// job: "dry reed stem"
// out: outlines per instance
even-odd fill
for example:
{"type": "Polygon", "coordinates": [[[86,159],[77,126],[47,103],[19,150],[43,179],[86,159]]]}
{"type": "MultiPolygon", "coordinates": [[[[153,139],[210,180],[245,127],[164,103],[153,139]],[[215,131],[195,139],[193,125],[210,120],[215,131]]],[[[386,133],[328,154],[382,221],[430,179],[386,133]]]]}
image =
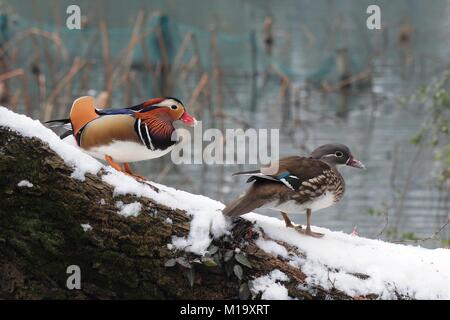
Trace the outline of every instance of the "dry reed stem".
{"type": "Polygon", "coordinates": [[[183,39],[181,44],[178,50],[168,76],[167,87],[167,91],[171,91],[175,82],[175,77],[177,74],[181,64],[182,59],[187,49],[189,44],[192,43],[192,32],[188,32],[183,39]]]}
{"type": "Polygon", "coordinates": [[[371,78],[372,72],[368,69],[365,70],[357,74],[353,75],[346,79],[339,82],[335,85],[328,85],[324,84],[323,86],[323,90],[325,93],[329,93],[340,90],[345,87],[352,84],[363,80],[371,78]]]}
{"type": "Polygon", "coordinates": [[[44,121],[50,120],[54,106],[55,99],[63,89],[74,77],[86,64],[86,62],[81,61],[79,57],[75,58],[71,68],[67,74],[60,80],[51,93],[47,99],[46,103],[44,104],[43,117],[44,121]]]}
{"type": "Polygon", "coordinates": [[[23,101],[25,108],[26,114],[29,116],[33,115],[32,114],[32,108],[30,94],[28,88],[28,78],[26,73],[24,73],[20,78],[22,84],[23,92],[23,101]]]}
{"type": "Polygon", "coordinates": [[[15,93],[11,97],[9,105],[10,105],[10,109],[15,112],[17,108],[18,102],[21,95],[21,89],[17,89],[15,93]]]}
{"type": "Polygon", "coordinates": [[[198,56],[193,56],[189,62],[185,65],[184,65],[179,73],[179,80],[182,81],[186,80],[187,77],[191,71],[195,69],[199,64],[199,60],[198,56]]]}
{"type": "Polygon", "coordinates": [[[136,21],[133,28],[131,37],[129,42],[127,46],[119,56],[117,61],[118,62],[112,73],[111,77],[108,80],[105,90],[108,94],[108,98],[107,105],[108,105],[111,98],[111,94],[114,87],[114,83],[120,74],[125,74],[129,70],[131,63],[132,55],[134,47],[139,43],[139,41],[149,33],[147,32],[139,33],[140,30],[144,21],[144,14],[142,10],[140,10],[137,16],[136,21]]]}
{"type": "Polygon", "coordinates": [[[20,33],[16,36],[7,42],[5,44],[3,48],[0,52],[0,57],[6,54],[6,52],[10,50],[18,47],[19,43],[27,39],[28,37],[37,36],[47,39],[54,43],[57,48],[58,48],[66,61],[68,57],[67,49],[63,45],[61,38],[57,35],[53,33],[45,31],[35,27],[26,30],[20,33]]]}
{"type": "Polygon", "coordinates": [[[21,76],[24,74],[24,70],[21,68],[19,68],[14,70],[8,71],[2,74],[0,74],[0,82],[5,81],[12,78],[19,76],[21,76]]]}
{"type": "Polygon", "coordinates": [[[202,92],[206,87],[209,81],[209,77],[207,73],[204,73],[199,81],[192,94],[191,97],[188,102],[188,105],[194,115],[196,115],[197,108],[194,107],[198,99],[198,98],[202,92]]]}
{"type": "Polygon", "coordinates": [[[107,25],[106,21],[102,20],[101,20],[99,24],[99,27],[101,36],[102,50],[102,54],[104,66],[104,79],[105,85],[106,87],[107,79],[109,79],[110,78],[112,70],[111,60],[110,53],[110,45],[108,31],[107,25]]]}

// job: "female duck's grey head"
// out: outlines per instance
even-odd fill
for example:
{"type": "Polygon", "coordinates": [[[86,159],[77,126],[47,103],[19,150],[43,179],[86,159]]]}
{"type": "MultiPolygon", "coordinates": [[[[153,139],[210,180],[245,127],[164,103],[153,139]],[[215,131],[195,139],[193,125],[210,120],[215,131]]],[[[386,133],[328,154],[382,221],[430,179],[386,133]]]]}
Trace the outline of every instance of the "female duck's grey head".
{"type": "Polygon", "coordinates": [[[353,156],[349,148],[342,144],[327,144],[319,147],[314,150],[310,155],[311,158],[316,159],[323,161],[332,166],[341,165],[346,165],[358,168],[365,169],[365,167],[363,163],[355,158],[353,156]]]}

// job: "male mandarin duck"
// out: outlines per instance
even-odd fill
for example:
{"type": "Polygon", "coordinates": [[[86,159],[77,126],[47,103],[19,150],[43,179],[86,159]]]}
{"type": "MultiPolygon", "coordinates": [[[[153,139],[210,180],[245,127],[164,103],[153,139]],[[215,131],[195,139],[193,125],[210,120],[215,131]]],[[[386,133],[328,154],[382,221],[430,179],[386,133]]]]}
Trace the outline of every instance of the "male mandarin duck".
{"type": "Polygon", "coordinates": [[[55,123],[60,126],[70,129],[61,135],[61,139],[73,135],[78,146],[94,157],[106,160],[112,167],[129,175],[142,179],[142,177],[133,173],[130,168],[128,163],[161,157],[171,151],[178,142],[176,138],[172,136],[175,131],[173,122],[179,120],[190,126],[194,126],[197,120],[189,114],[181,101],[175,98],[169,97],[151,99],[140,104],[128,108],[100,110],[94,107],[94,98],[89,96],[79,98],[74,101],[71,109],[69,119],[51,120],[46,123],[55,123]],[[123,164],[122,168],[119,163],[123,164]]]}
{"type": "Polygon", "coordinates": [[[342,199],[345,189],[345,181],[337,169],[338,166],[343,165],[364,169],[365,167],[359,160],[355,159],[347,146],[340,144],[327,144],[319,147],[312,152],[309,157],[292,156],[281,159],[277,162],[278,171],[274,172],[273,166],[254,171],[236,173],[233,175],[245,175],[250,176],[247,182],[254,182],[247,192],[231,203],[223,211],[224,215],[233,217],[245,214],[257,208],[269,208],[281,212],[287,228],[295,228],[298,232],[315,237],[323,237],[322,233],[311,232],[311,212],[329,207],[342,199]],[[306,212],[306,231],[300,226],[294,226],[286,213],[302,213],[306,212]]]}

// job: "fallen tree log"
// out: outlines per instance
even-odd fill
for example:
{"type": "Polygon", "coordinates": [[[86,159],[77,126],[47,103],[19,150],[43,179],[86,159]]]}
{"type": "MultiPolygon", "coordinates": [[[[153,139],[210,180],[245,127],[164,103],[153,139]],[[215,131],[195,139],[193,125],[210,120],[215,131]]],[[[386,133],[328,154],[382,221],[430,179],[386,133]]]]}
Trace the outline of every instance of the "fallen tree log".
{"type": "Polygon", "coordinates": [[[222,215],[223,204],[203,196],[192,194],[147,181],[139,182],[100,163],[77,148],[66,143],[39,122],[0,107],[0,299],[260,299],[450,299],[450,249],[432,249],[390,243],[313,227],[326,235],[320,239],[305,236],[285,226],[281,219],[250,213],[232,222],[222,215]]]}
{"type": "Polygon", "coordinates": [[[4,127],[0,128],[0,299],[149,299],[218,299],[257,298],[248,287],[249,280],[267,274],[276,268],[284,273],[291,279],[285,283],[290,297],[305,299],[323,298],[346,299],[351,297],[339,291],[307,286],[305,282],[305,275],[282,259],[261,250],[254,241],[259,235],[248,220],[240,219],[235,222],[231,234],[215,240],[212,245],[211,255],[198,258],[196,254],[168,249],[172,236],[186,237],[190,227],[190,217],[183,211],[170,209],[147,198],[132,196],[114,196],[113,187],[102,181],[103,169],[97,175],[87,174],[84,182],[70,177],[73,170],[44,142],[36,138],[24,137],[4,127]],[[142,206],[142,213],[135,217],[127,217],[117,214],[117,201],[125,203],[139,202],[142,206]],[[72,265],[80,266],[81,274],[81,290],[69,290],[66,285],[68,277],[67,268],[72,265]],[[19,182],[27,180],[29,186],[18,186],[19,182]],[[90,229],[85,232],[82,226],[88,224],[90,229]],[[172,224],[166,223],[168,217],[172,224]]]}

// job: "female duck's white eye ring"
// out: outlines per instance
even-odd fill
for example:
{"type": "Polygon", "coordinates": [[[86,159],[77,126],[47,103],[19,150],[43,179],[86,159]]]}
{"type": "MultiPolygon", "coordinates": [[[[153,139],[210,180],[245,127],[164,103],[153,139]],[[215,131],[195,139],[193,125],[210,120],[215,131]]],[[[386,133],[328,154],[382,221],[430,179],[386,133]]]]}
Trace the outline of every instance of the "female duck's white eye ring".
{"type": "Polygon", "coordinates": [[[335,154],[337,157],[342,157],[343,155],[344,154],[340,151],[336,151],[335,154]]]}
{"type": "Polygon", "coordinates": [[[175,110],[179,107],[176,105],[172,105],[171,108],[173,110],[175,110]]]}

